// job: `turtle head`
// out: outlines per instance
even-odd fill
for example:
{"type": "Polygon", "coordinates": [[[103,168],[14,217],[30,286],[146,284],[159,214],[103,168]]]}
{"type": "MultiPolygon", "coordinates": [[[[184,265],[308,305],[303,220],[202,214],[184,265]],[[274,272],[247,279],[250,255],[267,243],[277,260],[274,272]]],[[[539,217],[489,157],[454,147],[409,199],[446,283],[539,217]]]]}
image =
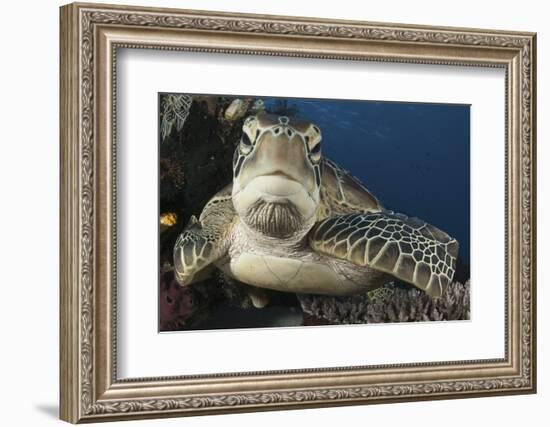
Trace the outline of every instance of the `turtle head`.
{"type": "Polygon", "coordinates": [[[285,116],[270,115],[264,113],[249,117],[244,121],[242,137],[235,151],[233,165],[234,174],[232,195],[233,203],[238,214],[249,227],[261,233],[275,237],[286,237],[306,233],[315,221],[315,214],[320,198],[321,172],[321,133],[318,127],[312,123],[291,119],[285,116]]]}

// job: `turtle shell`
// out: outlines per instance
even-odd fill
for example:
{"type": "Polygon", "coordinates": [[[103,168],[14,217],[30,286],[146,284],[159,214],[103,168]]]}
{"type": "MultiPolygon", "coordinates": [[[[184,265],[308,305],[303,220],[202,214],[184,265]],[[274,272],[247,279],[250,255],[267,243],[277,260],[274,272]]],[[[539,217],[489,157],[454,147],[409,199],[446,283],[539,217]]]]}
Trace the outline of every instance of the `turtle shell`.
{"type": "Polygon", "coordinates": [[[329,216],[350,213],[357,213],[380,212],[383,208],[375,196],[356,178],[347,171],[329,159],[324,158],[322,162],[322,169],[321,200],[318,221],[329,216]]]}

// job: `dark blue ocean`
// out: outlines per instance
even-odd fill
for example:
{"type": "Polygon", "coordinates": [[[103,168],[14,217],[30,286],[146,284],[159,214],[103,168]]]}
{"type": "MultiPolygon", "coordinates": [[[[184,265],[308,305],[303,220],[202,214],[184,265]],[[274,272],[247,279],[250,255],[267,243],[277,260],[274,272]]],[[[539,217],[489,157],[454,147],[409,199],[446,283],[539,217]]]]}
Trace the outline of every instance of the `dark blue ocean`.
{"type": "Polygon", "coordinates": [[[276,110],[284,107],[295,117],[310,121],[318,125],[322,132],[322,153],[356,176],[381,202],[386,208],[412,216],[418,217],[440,228],[460,242],[459,262],[469,279],[470,249],[470,109],[468,105],[313,99],[285,99],[264,98],[267,110],[276,110]]]}

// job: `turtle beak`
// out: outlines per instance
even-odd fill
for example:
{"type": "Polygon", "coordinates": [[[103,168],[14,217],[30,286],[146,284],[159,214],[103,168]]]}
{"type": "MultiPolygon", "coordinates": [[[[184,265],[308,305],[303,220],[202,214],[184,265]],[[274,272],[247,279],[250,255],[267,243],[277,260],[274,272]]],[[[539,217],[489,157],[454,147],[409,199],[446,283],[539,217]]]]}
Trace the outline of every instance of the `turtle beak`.
{"type": "Polygon", "coordinates": [[[256,178],[261,177],[271,177],[294,181],[302,185],[310,195],[315,189],[315,177],[313,169],[307,158],[307,154],[303,143],[299,135],[293,132],[291,128],[284,126],[277,126],[273,131],[265,133],[257,143],[256,151],[252,157],[248,159],[239,177],[239,186],[243,188],[256,178]]]}

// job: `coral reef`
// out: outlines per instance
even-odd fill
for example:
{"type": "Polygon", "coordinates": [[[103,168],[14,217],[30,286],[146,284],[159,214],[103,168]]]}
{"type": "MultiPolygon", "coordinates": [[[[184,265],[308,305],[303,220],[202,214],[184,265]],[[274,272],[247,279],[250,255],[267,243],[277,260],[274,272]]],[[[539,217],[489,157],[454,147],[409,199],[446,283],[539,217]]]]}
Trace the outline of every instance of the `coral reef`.
{"type": "Polygon", "coordinates": [[[161,275],[160,312],[162,331],[232,327],[301,326],[431,321],[468,320],[470,316],[470,281],[464,284],[457,282],[452,283],[441,298],[435,300],[422,291],[404,284],[392,282],[379,289],[362,294],[345,297],[335,297],[316,295],[294,294],[272,291],[268,291],[270,301],[267,307],[259,309],[254,308],[249,293],[250,286],[230,278],[218,270],[213,270],[211,278],[183,288],[176,284],[171,270],[161,275]],[[227,323],[228,315],[237,323],[231,326],[227,323]]]}
{"type": "Polygon", "coordinates": [[[435,300],[421,290],[405,285],[391,283],[382,288],[388,292],[369,293],[345,297],[334,297],[314,295],[297,295],[303,310],[307,315],[309,324],[353,324],[453,320],[466,320],[470,318],[470,281],[465,283],[455,282],[448,286],[441,298],[435,300]]]}
{"type": "Polygon", "coordinates": [[[231,120],[225,119],[224,113],[236,99],[230,97],[202,96],[194,96],[189,104],[182,101],[179,110],[173,95],[161,95],[161,133],[164,125],[166,130],[160,146],[160,214],[173,213],[177,218],[177,223],[168,228],[164,227],[160,239],[160,265],[172,262],[172,249],[177,237],[192,215],[199,216],[202,209],[211,196],[231,182],[232,176],[232,165],[231,161],[235,147],[239,140],[243,123],[242,105],[248,105],[251,109],[256,107],[253,97],[240,100],[241,111],[231,120]],[[164,124],[166,115],[173,118],[173,125],[164,124]]]}
{"type": "Polygon", "coordinates": [[[161,132],[161,137],[163,141],[166,137],[170,135],[174,128],[178,131],[181,131],[189,114],[190,107],[193,99],[191,96],[179,94],[168,95],[162,95],[161,102],[161,124],[160,128],[161,132]]]}
{"type": "Polygon", "coordinates": [[[173,280],[172,265],[172,251],[176,239],[193,214],[198,216],[208,199],[232,180],[232,169],[231,158],[240,137],[244,116],[263,107],[263,103],[254,98],[237,99],[229,97],[162,94],[160,98],[160,144],[159,148],[160,212],[159,224],[160,238],[160,265],[162,272],[160,282],[160,328],[164,331],[178,330],[195,328],[208,318],[210,310],[220,305],[229,305],[241,308],[252,306],[245,287],[233,284],[227,278],[223,280],[216,271],[212,278],[183,289],[173,280]],[[224,113],[231,107],[228,121],[224,113]]]}
{"type": "Polygon", "coordinates": [[[195,309],[194,302],[193,293],[191,289],[185,287],[181,287],[176,281],[172,270],[168,270],[163,272],[160,277],[159,286],[159,305],[160,329],[164,331],[171,330],[178,330],[185,326],[188,318],[190,318],[195,309]]]}
{"type": "Polygon", "coordinates": [[[298,301],[294,294],[271,291],[266,291],[270,301],[268,307],[259,309],[254,307],[250,295],[250,286],[232,279],[217,269],[213,270],[209,279],[183,287],[179,286],[175,280],[172,267],[167,263],[164,267],[166,271],[161,274],[160,287],[160,330],[164,332],[168,331],[233,328],[240,327],[298,326],[303,325],[303,314],[298,301]]]}
{"type": "Polygon", "coordinates": [[[176,214],[172,212],[167,212],[160,215],[160,231],[161,233],[174,226],[177,224],[177,214],[176,214]]]}
{"type": "Polygon", "coordinates": [[[179,285],[175,279],[173,269],[169,263],[164,264],[159,283],[159,299],[160,331],[173,331],[197,327],[209,317],[212,310],[221,305],[233,307],[239,309],[248,309],[252,307],[252,303],[247,291],[248,286],[231,279],[218,270],[214,270],[210,279],[183,287],[179,285]]]}

